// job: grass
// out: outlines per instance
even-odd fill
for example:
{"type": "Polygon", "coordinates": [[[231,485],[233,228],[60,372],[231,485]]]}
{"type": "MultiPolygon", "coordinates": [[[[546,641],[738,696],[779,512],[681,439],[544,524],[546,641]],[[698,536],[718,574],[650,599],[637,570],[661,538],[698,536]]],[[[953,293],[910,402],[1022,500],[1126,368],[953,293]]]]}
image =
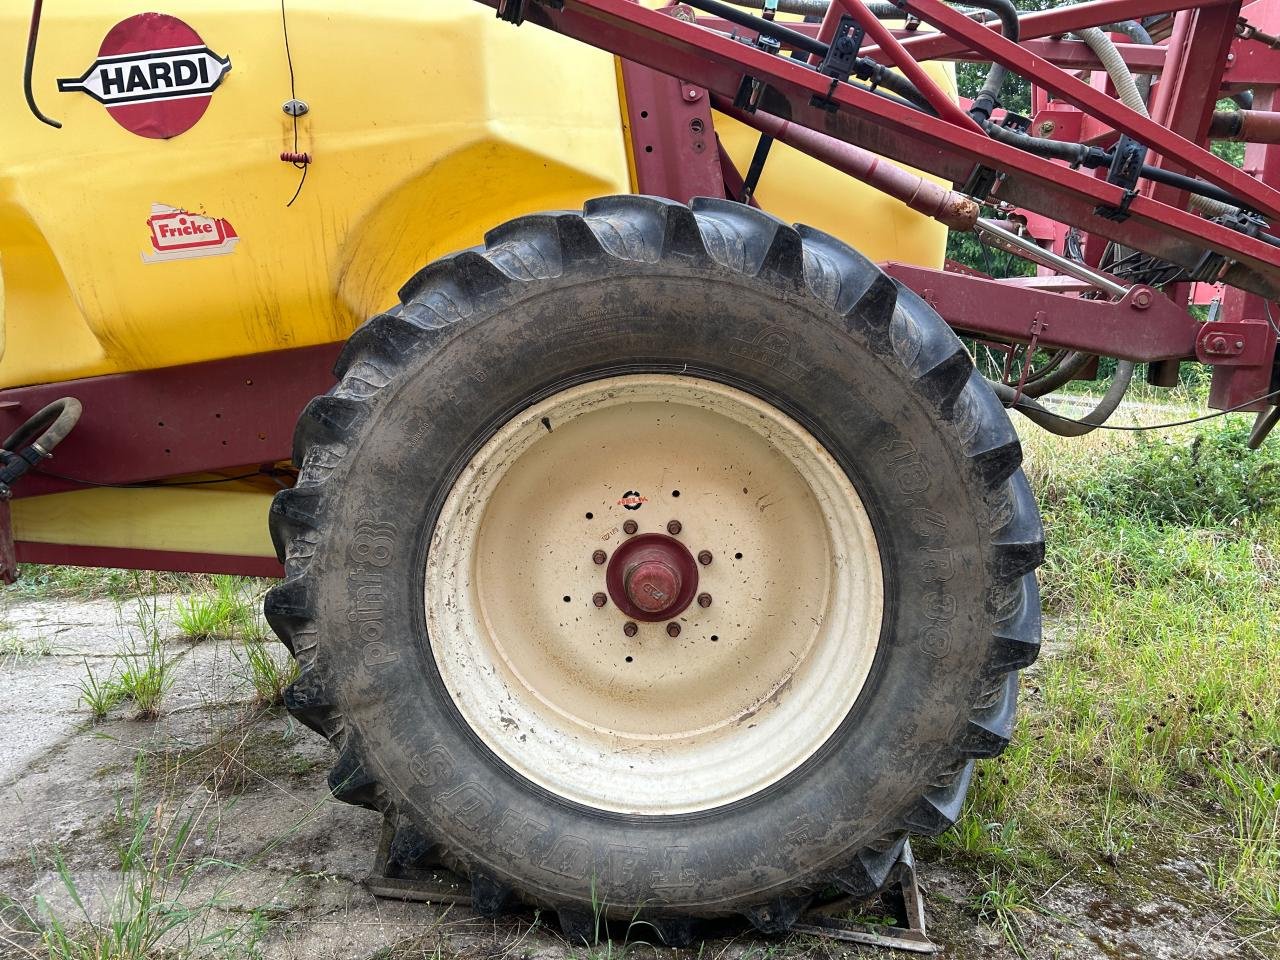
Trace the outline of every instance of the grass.
{"type": "Polygon", "coordinates": [[[130,701],[135,708],[134,719],[152,720],[158,717],[163,700],[173,681],[173,662],[165,648],[161,632],[158,596],[153,594],[136,601],[133,625],[121,625],[127,637],[125,648],[116,654],[108,674],[97,673],[85,660],[85,675],[79,682],[80,702],[88,707],[95,722],[102,720],[119,704],[130,701]]]}
{"type": "Polygon", "coordinates": [[[1280,919],[1280,529],[1280,443],[1252,453],[1243,447],[1247,425],[1216,422],[1162,436],[1102,435],[1063,441],[1038,432],[1025,434],[1029,475],[1041,501],[1049,544],[1041,579],[1051,642],[1040,663],[1024,680],[1023,711],[1014,741],[1002,761],[981,767],[961,822],[940,840],[940,854],[1000,882],[978,895],[978,909],[1015,943],[1022,943],[1018,919],[1005,908],[1007,890],[1040,891],[1072,869],[1102,882],[1122,871],[1127,881],[1176,856],[1196,862],[1222,902],[1273,934],[1280,919]]]}
{"type": "Polygon", "coordinates": [[[36,636],[25,635],[0,627],[0,660],[37,658],[52,655],[52,645],[48,639],[42,635],[36,636]]]}
{"type": "Polygon", "coordinates": [[[256,702],[263,707],[275,707],[283,704],[285,688],[297,678],[299,670],[297,662],[282,649],[263,640],[249,640],[244,643],[241,649],[232,648],[233,655],[238,659],[242,676],[254,692],[256,702]]]}
{"type": "Polygon", "coordinates": [[[257,615],[257,603],[252,591],[255,581],[236,576],[216,575],[210,578],[212,589],[178,601],[176,605],[176,622],[183,635],[194,641],[243,638],[260,641],[265,633],[257,615]]]}
{"type": "Polygon", "coordinates": [[[201,580],[199,575],[172,573],[144,573],[126,569],[47,565],[19,564],[19,580],[11,589],[21,596],[40,599],[68,599],[87,600],[108,598],[122,602],[138,596],[144,589],[151,593],[172,593],[185,592],[197,587],[201,580]]]}
{"type": "Polygon", "coordinates": [[[32,958],[42,954],[52,960],[176,960],[200,957],[249,958],[258,956],[257,943],[266,928],[266,919],[259,909],[238,913],[228,908],[224,891],[236,868],[220,860],[199,856],[203,807],[187,804],[168,794],[158,804],[143,801],[140,772],[135,770],[135,785],[131,802],[118,802],[112,827],[115,882],[109,890],[86,890],[62,851],[55,849],[47,861],[58,879],[58,897],[35,896],[34,911],[10,899],[4,903],[10,943],[32,958]],[[21,946],[18,936],[32,946],[21,946]]]}

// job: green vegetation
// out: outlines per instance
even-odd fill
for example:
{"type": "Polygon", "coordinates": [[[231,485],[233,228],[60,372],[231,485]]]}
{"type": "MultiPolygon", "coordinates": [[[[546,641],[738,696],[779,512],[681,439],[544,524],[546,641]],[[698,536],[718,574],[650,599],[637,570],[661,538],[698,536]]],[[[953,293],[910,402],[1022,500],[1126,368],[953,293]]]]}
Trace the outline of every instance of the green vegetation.
{"type": "Polygon", "coordinates": [[[258,639],[246,641],[240,651],[232,647],[233,654],[241,665],[241,675],[254,691],[256,701],[265,708],[283,705],[285,688],[298,677],[298,664],[284,649],[277,644],[258,639]]]}
{"type": "Polygon", "coordinates": [[[176,622],[183,635],[195,641],[244,637],[261,640],[263,630],[256,613],[256,598],[252,592],[255,581],[236,576],[216,575],[210,578],[211,589],[178,601],[176,605],[176,622]]]}
{"type": "MultiPolygon", "coordinates": [[[[38,948],[51,960],[184,960],[196,957],[248,958],[258,955],[256,944],[266,927],[266,918],[258,909],[237,915],[227,911],[223,894],[230,866],[218,860],[197,857],[193,852],[200,844],[200,806],[194,812],[181,803],[152,805],[143,801],[136,776],[132,803],[118,803],[111,834],[117,838],[114,847],[118,884],[100,905],[101,891],[87,891],[75,876],[62,851],[55,850],[49,860],[60,884],[59,904],[37,895],[34,913],[12,900],[0,901],[11,932],[25,934],[38,942],[38,948]]],[[[23,956],[36,957],[38,953],[24,949],[23,956]]]]}
{"type": "Polygon", "coordinates": [[[941,854],[998,880],[979,895],[979,908],[1017,943],[1018,915],[1010,913],[1008,891],[1036,894],[1072,870],[1101,884],[1123,872],[1126,883],[1141,883],[1150,866],[1179,857],[1195,864],[1237,916],[1273,929],[1280,918],[1280,535],[1280,445],[1251,452],[1244,447],[1245,425],[1219,421],[1167,435],[1115,434],[1063,441],[1032,429],[1025,432],[1029,475],[1042,503],[1049,553],[1041,578],[1047,618],[1046,647],[1039,664],[1024,678],[1023,711],[1015,739],[1002,761],[981,766],[963,820],[940,841],[941,854]]]}
{"type": "Polygon", "coordinates": [[[48,656],[52,654],[52,646],[49,640],[42,635],[32,636],[10,631],[6,626],[0,626],[0,660],[9,659],[21,659],[48,656]]]}
{"type": "Polygon", "coordinates": [[[173,681],[173,662],[165,649],[160,629],[159,598],[153,594],[136,601],[134,624],[128,626],[121,624],[128,637],[126,648],[116,654],[110,670],[105,676],[98,673],[85,660],[85,675],[80,682],[81,702],[88,707],[95,721],[103,719],[113,708],[123,702],[133,702],[136,720],[153,720],[159,715],[161,703],[173,681]]]}
{"type": "Polygon", "coordinates": [[[122,569],[70,566],[53,566],[21,564],[19,568],[19,578],[12,588],[18,595],[42,599],[73,599],[84,600],[108,598],[121,602],[146,594],[182,592],[190,589],[199,579],[197,575],[145,572],[122,569]]]}

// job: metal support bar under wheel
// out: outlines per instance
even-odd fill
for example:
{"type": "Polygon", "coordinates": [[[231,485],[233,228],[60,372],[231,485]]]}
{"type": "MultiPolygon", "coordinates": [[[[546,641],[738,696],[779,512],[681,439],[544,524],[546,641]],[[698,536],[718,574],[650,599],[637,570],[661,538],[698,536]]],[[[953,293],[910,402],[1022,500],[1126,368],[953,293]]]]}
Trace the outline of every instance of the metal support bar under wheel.
{"type": "Polygon", "coordinates": [[[897,926],[884,926],[843,920],[824,915],[820,908],[801,917],[791,928],[791,932],[823,937],[870,946],[926,954],[939,953],[941,948],[927,937],[923,900],[909,839],[904,845],[901,855],[890,871],[886,885],[879,895],[881,905],[894,916],[897,926]]]}
{"type": "MultiPolygon", "coordinates": [[[[833,905],[815,910],[801,917],[791,928],[792,932],[883,948],[927,954],[937,953],[941,949],[927,938],[923,903],[909,839],[889,874],[885,888],[878,896],[880,907],[894,916],[897,926],[880,926],[843,920],[824,915],[833,905]]],[[[470,882],[444,867],[390,867],[389,858],[392,830],[384,824],[384,831],[371,875],[364,885],[373,896],[394,900],[467,906],[471,904],[470,882]]]]}

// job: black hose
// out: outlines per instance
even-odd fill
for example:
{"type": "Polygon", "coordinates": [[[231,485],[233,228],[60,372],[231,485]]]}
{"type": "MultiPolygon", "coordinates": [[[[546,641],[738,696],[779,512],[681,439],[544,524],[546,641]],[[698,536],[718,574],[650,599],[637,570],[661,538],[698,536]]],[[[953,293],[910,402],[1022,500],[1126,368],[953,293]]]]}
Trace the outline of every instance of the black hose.
{"type": "Polygon", "coordinates": [[[29,447],[35,447],[42,456],[48,456],[78,422],[82,412],[82,406],[79,400],[70,397],[58,399],[39,410],[0,444],[4,451],[17,452],[29,447]]]}
{"type": "MultiPolygon", "coordinates": [[[[723,18],[727,21],[775,39],[784,46],[820,57],[825,57],[829,50],[829,45],[786,27],[753,15],[720,0],[688,0],[688,5],[723,18]]],[[[936,116],[936,110],[911,81],[868,58],[858,58],[855,75],[875,86],[881,86],[898,96],[881,95],[901,105],[909,106],[936,116]]]]}
{"type": "Polygon", "coordinates": [[[1095,408],[1078,421],[1064,418],[1044,407],[1024,392],[1020,397],[1015,388],[1003,383],[987,380],[997,397],[1007,406],[1018,411],[1043,428],[1058,435],[1072,437],[1081,436],[1091,432],[1106,422],[1118,407],[1129,387],[1136,365],[1131,361],[1119,361],[1111,386],[1095,408]]]}
{"type": "Polygon", "coordinates": [[[42,460],[51,456],[53,450],[66,436],[79,420],[82,410],[81,402],[74,398],[61,398],[40,409],[7,438],[0,449],[0,498],[7,500],[11,495],[10,486],[42,460]]]}
{"type": "Polygon", "coordinates": [[[782,45],[791,49],[800,50],[818,57],[825,57],[830,49],[827,44],[778,23],[751,14],[720,0],[685,0],[686,4],[763,35],[778,40],[782,45]]]}
{"type": "Polygon", "coordinates": [[[909,79],[870,59],[859,57],[857,63],[857,75],[861,79],[869,81],[873,86],[881,86],[893,92],[913,106],[933,116],[937,115],[936,110],[928,100],[909,79]]]}
{"type": "MultiPolygon", "coordinates": [[[[999,97],[1008,72],[1002,64],[992,62],[982,88],[974,99],[968,114],[981,124],[988,120],[991,114],[1000,101],[999,97]]],[[[1011,0],[967,0],[968,5],[987,10],[997,15],[1002,23],[1004,37],[1016,43],[1019,38],[1019,27],[1018,12],[1011,0]]]]}
{"type": "MultiPolygon", "coordinates": [[[[1111,161],[1111,153],[1077,143],[1047,139],[1020,133],[988,121],[985,125],[986,131],[992,138],[1040,156],[1062,160],[1091,169],[1109,165],[1111,161]]],[[[1174,187],[1236,207],[1244,207],[1242,203],[1229,192],[1205,181],[1150,165],[1143,164],[1139,177],[1174,187]]]]}
{"type": "Polygon", "coordinates": [[[1024,387],[1024,393],[1034,398],[1041,397],[1058,389],[1075,379],[1080,372],[1094,359],[1094,355],[1077,351],[1069,351],[1057,367],[1027,383],[1024,387]]]}
{"type": "Polygon", "coordinates": [[[1156,182],[1172,186],[1236,207],[1243,207],[1242,203],[1229,192],[1218,187],[1192,177],[1144,164],[1139,175],[1156,182]]]}

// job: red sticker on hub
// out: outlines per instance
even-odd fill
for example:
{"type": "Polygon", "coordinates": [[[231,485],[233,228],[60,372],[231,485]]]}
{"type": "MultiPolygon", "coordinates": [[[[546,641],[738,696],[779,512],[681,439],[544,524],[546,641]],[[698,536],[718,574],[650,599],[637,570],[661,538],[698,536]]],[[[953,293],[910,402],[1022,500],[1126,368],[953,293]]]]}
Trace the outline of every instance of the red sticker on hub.
{"type": "Polygon", "coordinates": [[[202,117],[214,92],[231,68],[230,58],[216,55],[190,26],[175,17],[158,13],[142,13],[117,23],[103,39],[97,58],[81,77],[57,80],[60,92],[83,92],[104,104],[109,114],[124,128],[145,138],[168,139],[190,130],[202,117]]]}

